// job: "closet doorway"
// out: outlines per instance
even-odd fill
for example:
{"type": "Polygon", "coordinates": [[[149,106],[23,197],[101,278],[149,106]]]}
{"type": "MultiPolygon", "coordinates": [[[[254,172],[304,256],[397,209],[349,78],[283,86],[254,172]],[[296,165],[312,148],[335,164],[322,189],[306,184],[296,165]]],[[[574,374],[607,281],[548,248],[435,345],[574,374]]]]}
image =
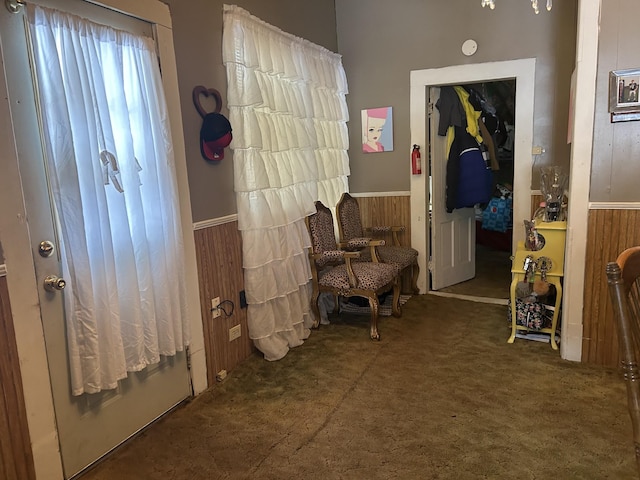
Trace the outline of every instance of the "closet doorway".
{"type": "MultiPolygon", "coordinates": [[[[513,219],[530,217],[531,167],[531,149],[533,133],[533,101],[535,69],[535,58],[510,61],[456,66],[411,72],[411,144],[429,146],[429,126],[428,121],[429,89],[445,85],[463,85],[491,83],[509,81],[515,85],[515,113],[514,124],[518,126],[513,135],[513,219]]],[[[442,211],[430,209],[430,194],[442,196],[444,191],[441,178],[433,178],[432,190],[429,185],[429,174],[411,176],[412,245],[420,251],[421,271],[419,286],[422,291],[432,291],[430,279],[440,273],[438,269],[444,261],[447,269],[467,268],[452,252],[465,252],[466,245],[453,235],[445,236],[447,242],[431,245],[431,224],[442,223],[442,211]]],[[[475,256],[475,218],[471,232],[471,220],[467,219],[468,227],[464,234],[468,239],[468,257],[475,256]]],[[[517,234],[511,241],[511,252],[517,239],[517,234]]],[[[439,290],[449,287],[439,282],[439,290]]],[[[451,227],[450,232],[457,231],[451,227]]],[[[475,257],[473,263],[475,270],[475,257]]]]}
{"type": "MultiPolygon", "coordinates": [[[[493,303],[506,304],[509,294],[511,259],[511,249],[514,229],[503,231],[492,230],[483,220],[486,203],[464,210],[461,214],[443,215],[445,223],[449,218],[463,217],[465,222],[460,227],[468,230],[468,245],[462,253],[471,264],[465,276],[449,279],[443,274],[436,283],[430,278],[431,293],[493,303]]],[[[456,86],[469,94],[469,98],[476,111],[481,111],[480,120],[485,128],[479,131],[490,155],[493,181],[492,196],[513,199],[515,114],[515,80],[509,79],[456,86]]],[[[441,182],[445,180],[445,171],[448,160],[444,144],[445,140],[438,132],[440,110],[437,105],[446,110],[446,104],[438,104],[441,88],[431,86],[429,96],[429,165],[435,164],[437,168],[428,170],[432,174],[431,185],[434,173],[441,182]]],[[[437,250],[436,245],[443,240],[431,222],[431,252],[437,250]]],[[[444,263],[438,258],[434,259],[432,254],[432,263],[444,263]]],[[[433,188],[430,192],[430,199],[434,196],[433,188]]]]}

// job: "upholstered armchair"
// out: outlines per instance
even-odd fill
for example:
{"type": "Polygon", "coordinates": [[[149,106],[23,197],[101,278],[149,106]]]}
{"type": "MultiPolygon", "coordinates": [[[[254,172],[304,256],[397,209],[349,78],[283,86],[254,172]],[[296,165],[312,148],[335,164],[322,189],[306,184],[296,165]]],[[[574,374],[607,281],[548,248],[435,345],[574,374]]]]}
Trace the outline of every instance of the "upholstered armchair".
{"type": "MultiPolygon", "coordinates": [[[[340,245],[349,250],[359,250],[362,244],[368,240],[367,236],[370,232],[372,236],[379,236],[385,232],[391,232],[394,245],[381,245],[376,249],[380,262],[397,264],[402,272],[409,271],[411,276],[411,289],[413,293],[418,294],[417,280],[419,273],[419,268],[417,260],[418,251],[410,247],[401,246],[397,233],[405,230],[405,226],[385,226],[371,227],[365,230],[362,225],[359,206],[356,199],[349,194],[344,192],[336,207],[336,212],[338,219],[340,245]]],[[[366,261],[372,260],[369,251],[361,251],[361,260],[366,261]]]]}
{"type": "MultiPolygon", "coordinates": [[[[316,213],[309,216],[306,220],[312,244],[309,254],[312,273],[313,289],[311,305],[316,317],[315,328],[319,326],[320,314],[318,300],[321,293],[327,292],[337,297],[347,298],[356,296],[367,298],[371,309],[370,322],[370,336],[372,340],[380,340],[377,325],[379,310],[379,295],[392,290],[393,294],[392,314],[400,317],[400,298],[399,276],[400,270],[397,264],[382,263],[375,260],[376,256],[375,252],[368,251],[373,261],[354,261],[362,255],[358,250],[350,252],[339,249],[336,240],[332,213],[324,204],[315,201],[316,213]]],[[[374,249],[383,242],[374,242],[374,245],[367,245],[367,249],[374,249]]],[[[340,302],[336,302],[338,309],[340,302]]]]}

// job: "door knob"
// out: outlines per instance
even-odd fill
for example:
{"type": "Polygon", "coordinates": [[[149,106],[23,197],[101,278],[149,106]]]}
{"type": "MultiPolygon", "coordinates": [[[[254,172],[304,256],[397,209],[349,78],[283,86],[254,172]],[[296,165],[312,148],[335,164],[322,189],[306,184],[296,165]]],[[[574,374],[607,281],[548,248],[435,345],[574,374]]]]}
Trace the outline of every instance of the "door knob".
{"type": "Polygon", "coordinates": [[[48,291],[54,292],[55,291],[59,291],[64,289],[66,285],[66,281],[62,278],[60,278],[54,275],[48,275],[44,280],[44,288],[48,291]]]}

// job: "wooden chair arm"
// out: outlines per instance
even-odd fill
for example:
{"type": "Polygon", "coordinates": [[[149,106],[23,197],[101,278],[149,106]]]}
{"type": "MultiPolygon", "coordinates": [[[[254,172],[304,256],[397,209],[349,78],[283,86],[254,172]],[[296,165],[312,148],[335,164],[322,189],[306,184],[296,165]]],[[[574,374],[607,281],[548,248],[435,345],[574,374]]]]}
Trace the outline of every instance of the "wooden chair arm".
{"type": "Polygon", "coordinates": [[[357,251],[348,251],[340,249],[338,250],[329,250],[319,253],[312,253],[311,255],[314,260],[320,260],[324,259],[326,264],[331,260],[340,260],[348,258],[358,258],[361,254],[357,251]]]}
{"type": "Polygon", "coordinates": [[[385,245],[386,241],[382,239],[375,240],[370,238],[361,237],[359,238],[354,238],[346,242],[342,242],[338,243],[338,246],[347,250],[348,251],[354,251],[361,250],[365,248],[370,248],[372,261],[375,262],[379,262],[380,260],[378,252],[376,247],[385,245]]]}
{"type": "Polygon", "coordinates": [[[388,231],[395,232],[401,232],[406,230],[406,226],[375,226],[371,227],[367,227],[365,230],[375,232],[390,232],[388,231]]]}
{"type": "Polygon", "coordinates": [[[391,232],[392,236],[392,242],[394,246],[400,246],[400,240],[399,242],[398,232],[403,232],[406,230],[405,226],[374,226],[372,227],[367,227],[364,231],[369,231],[375,233],[386,233],[391,232]]]}

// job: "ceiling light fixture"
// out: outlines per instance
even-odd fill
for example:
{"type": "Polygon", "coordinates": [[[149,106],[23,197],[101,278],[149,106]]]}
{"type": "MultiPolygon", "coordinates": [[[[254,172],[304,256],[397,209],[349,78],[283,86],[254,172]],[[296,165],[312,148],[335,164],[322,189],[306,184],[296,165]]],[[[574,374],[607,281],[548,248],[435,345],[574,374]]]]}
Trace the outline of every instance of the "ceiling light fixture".
{"type": "MultiPolygon", "coordinates": [[[[489,6],[492,11],[495,7],[495,0],[481,0],[481,4],[483,8],[484,7],[489,6]]],[[[531,4],[535,14],[539,14],[538,1],[539,0],[531,0],[531,4]]],[[[549,12],[552,8],[552,0],[546,0],[546,8],[549,12]]]]}

